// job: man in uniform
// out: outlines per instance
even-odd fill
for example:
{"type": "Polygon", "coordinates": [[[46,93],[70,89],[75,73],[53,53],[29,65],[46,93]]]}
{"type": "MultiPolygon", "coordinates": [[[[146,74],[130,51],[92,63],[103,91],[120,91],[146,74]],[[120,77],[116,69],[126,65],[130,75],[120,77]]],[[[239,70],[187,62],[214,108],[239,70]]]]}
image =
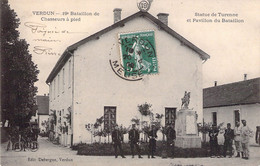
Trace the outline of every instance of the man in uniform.
{"type": "Polygon", "coordinates": [[[153,124],[151,128],[151,129],[148,134],[149,142],[149,150],[148,157],[149,159],[151,155],[152,158],[156,158],[154,156],[154,154],[156,150],[156,145],[157,131],[154,124],[153,124]]]}
{"type": "Polygon", "coordinates": [[[224,137],[225,138],[224,145],[224,157],[226,157],[226,154],[228,150],[229,152],[229,157],[232,157],[232,143],[234,136],[234,130],[231,129],[231,124],[229,123],[227,123],[227,129],[225,130],[224,137]]]}
{"type": "Polygon", "coordinates": [[[171,158],[174,158],[174,144],[175,146],[176,133],[173,127],[173,125],[169,125],[166,131],[167,144],[168,154],[171,154],[171,158]]]}
{"type": "Polygon", "coordinates": [[[135,123],[134,125],[133,123],[132,128],[129,132],[129,138],[131,150],[132,156],[133,159],[134,157],[134,146],[135,146],[138,153],[139,158],[142,158],[140,154],[140,149],[138,144],[139,140],[139,133],[136,128],[135,123]]]}
{"type": "MultiPolygon", "coordinates": [[[[38,141],[38,137],[40,130],[38,126],[37,125],[33,125],[32,130],[33,135],[32,133],[33,137],[32,135],[32,141],[37,141],[36,142],[38,141]]],[[[36,148],[37,144],[34,142],[33,147],[36,148]]]]}
{"type": "Polygon", "coordinates": [[[33,135],[33,141],[38,141],[38,136],[40,132],[40,130],[38,126],[37,125],[33,125],[32,129],[33,135]]]}
{"type": "Polygon", "coordinates": [[[241,142],[242,144],[243,154],[242,158],[245,159],[249,159],[249,137],[251,137],[253,133],[253,132],[246,124],[246,120],[242,120],[242,123],[243,125],[241,129],[241,142]]]}
{"type": "Polygon", "coordinates": [[[210,142],[211,157],[216,157],[218,154],[218,147],[219,149],[218,144],[218,140],[217,138],[219,131],[216,125],[214,124],[213,123],[212,127],[209,132],[210,142]]]}
{"type": "Polygon", "coordinates": [[[234,129],[234,137],[235,145],[237,153],[237,156],[235,157],[240,157],[240,152],[242,157],[243,155],[241,144],[241,130],[240,123],[238,120],[236,123],[236,127],[234,129]]]}
{"type": "Polygon", "coordinates": [[[125,157],[123,154],[122,145],[121,147],[122,135],[121,133],[118,129],[118,125],[115,125],[115,127],[112,133],[112,141],[114,145],[115,153],[115,158],[119,157],[118,156],[117,152],[117,148],[119,148],[120,152],[120,156],[121,154],[122,158],[126,158],[125,157]]]}

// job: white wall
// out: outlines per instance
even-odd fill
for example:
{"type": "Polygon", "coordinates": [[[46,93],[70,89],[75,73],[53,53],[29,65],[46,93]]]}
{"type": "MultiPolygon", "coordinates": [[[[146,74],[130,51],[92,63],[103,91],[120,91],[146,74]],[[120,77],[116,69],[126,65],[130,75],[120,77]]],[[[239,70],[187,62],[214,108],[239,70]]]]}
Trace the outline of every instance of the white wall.
{"type": "Polygon", "coordinates": [[[130,120],[135,116],[141,117],[137,109],[137,105],[147,102],[152,104],[153,113],[165,113],[165,107],[176,107],[179,111],[181,104],[181,99],[184,95],[184,91],[191,91],[191,96],[190,107],[199,114],[198,120],[202,122],[202,61],[197,53],[182,45],[179,41],[168,34],[164,31],[159,29],[151,21],[141,18],[136,18],[128,22],[122,27],[117,28],[101,36],[100,39],[90,41],[80,47],[74,52],[75,64],[75,73],[74,116],[74,143],[83,142],[90,142],[90,135],[85,128],[85,124],[90,123],[94,123],[96,119],[102,116],[104,112],[104,106],[117,106],[117,123],[126,126],[130,125],[130,120]],[[144,31],[145,30],[154,30],[157,56],[159,69],[159,74],[144,76],[144,79],[140,81],[127,81],[120,78],[113,72],[109,64],[109,59],[116,57],[120,59],[117,33],[124,32],[144,31]]]}
{"type": "MultiPolygon", "coordinates": [[[[57,134],[61,135],[62,134],[57,128],[62,125],[64,125],[64,122],[66,122],[68,126],[67,119],[66,121],[65,116],[70,113],[69,112],[68,110],[70,107],[73,111],[72,99],[73,101],[72,95],[73,87],[73,83],[72,79],[73,75],[73,55],[65,64],[64,66],[50,84],[50,93],[49,91],[50,96],[49,98],[50,102],[49,109],[52,110],[56,110],[57,119],[57,123],[56,128],[55,130],[57,134]],[[58,81],[58,74],[60,77],[60,81],[58,81]],[[59,116],[59,112],[61,112],[61,116],[59,116]],[[61,118],[61,121],[58,120],[61,118]],[[63,71],[64,68],[64,73],[63,71]]],[[[69,138],[72,133],[73,125],[69,128],[69,138]]],[[[70,139],[66,139],[68,140],[68,144],[70,143],[70,139]]]]}
{"type": "MultiPolygon", "coordinates": [[[[232,130],[235,126],[234,113],[235,110],[239,110],[240,114],[240,120],[245,119],[247,122],[247,124],[253,131],[255,135],[256,130],[256,126],[260,126],[260,119],[259,121],[260,113],[260,105],[258,104],[252,104],[248,105],[244,105],[230,106],[224,107],[204,108],[203,111],[203,115],[205,123],[212,122],[212,112],[217,112],[217,124],[224,122],[224,124],[225,128],[227,123],[231,123],[231,126],[232,130]]],[[[223,135],[220,135],[218,138],[221,143],[223,143],[224,139],[223,135]]],[[[254,143],[255,141],[255,136],[250,139],[250,143],[254,143]]]]}

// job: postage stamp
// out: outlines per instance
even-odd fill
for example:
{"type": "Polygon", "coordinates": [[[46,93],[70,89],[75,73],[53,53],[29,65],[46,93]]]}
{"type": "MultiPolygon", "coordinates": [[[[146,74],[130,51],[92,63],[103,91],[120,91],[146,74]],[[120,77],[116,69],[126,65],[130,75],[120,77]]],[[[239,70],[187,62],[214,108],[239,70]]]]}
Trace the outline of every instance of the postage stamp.
{"type": "Polygon", "coordinates": [[[154,31],[141,31],[143,32],[138,32],[122,33],[118,34],[119,42],[120,54],[121,62],[123,66],[124,70],[124,76],[126,77],[130,77],[137,74],[139,75],[156,74],[158,73],[158,64],[156,52],[155,41],[154,31]]]}

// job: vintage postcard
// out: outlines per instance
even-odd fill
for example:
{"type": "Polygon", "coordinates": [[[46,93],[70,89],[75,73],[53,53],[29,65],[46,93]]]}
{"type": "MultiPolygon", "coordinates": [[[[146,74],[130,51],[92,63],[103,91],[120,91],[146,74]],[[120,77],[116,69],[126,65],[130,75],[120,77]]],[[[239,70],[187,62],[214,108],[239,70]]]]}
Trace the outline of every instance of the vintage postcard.
{"type": "Polygon", "coordinates": [[[1,166],[70,165],[76,166],[87,165],[91,166],[108,165],[193,166],[240,165],[260,165],[260,44],[260,20],[259,15],[260,1],[256,0],[195,0],[32,0],[1,0],[1,162],[1,166]]]}

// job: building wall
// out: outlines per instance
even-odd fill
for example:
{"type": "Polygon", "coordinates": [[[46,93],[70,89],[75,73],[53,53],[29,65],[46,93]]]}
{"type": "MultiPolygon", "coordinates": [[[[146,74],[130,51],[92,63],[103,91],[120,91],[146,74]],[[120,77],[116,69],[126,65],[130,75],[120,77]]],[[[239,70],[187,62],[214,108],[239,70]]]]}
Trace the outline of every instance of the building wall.
{"type": "MultiPolygon", "coordinates": [[[[199,114],[198,120],[202,122],[202,61],[197,53],[181,44],[181,42],[171,36],[164,31],[159,29],[156,25],[146,19],[140,18],[136,18],[124,24],[125,26],[117,28],[103,35],[98,39],[90,41],[78,48],[74,53],[75,62],[74,63],[74,111],[74,134],[73,139],[74,143],[85,142],[90,142],[91,137],[89,133],[85,128],[85,124],[93,123],[104,114],[104,106],[116,106],[117,112],[117,124],[122,124],[127,127],[131,124],[130,120],[137,115],[140,119],[140,115],[137,109],[137,105],[142,104],[146,102],[152,104],[153,113],[165,113],[165,107],[175,107],[179,111],[181,104],[181,99],[184,95],[184,91],[191,91],[191,96],[190,107],[199,114]],[[120,58],[119,54],[118,33],[127,32],[143,31],[145,30],[154,30],[157,56],[159,69],[159,74],[153,75],[145,75],[141,81],[127,81],[120,78],[112,71],[109,61],[112,56],[120,58]]],[[[164,125],[164,117],[163,122],[164,125]]]]}
{"type": "Polygon", "coordinates": [[[73,100],[72,96],[73,88],[73,55],[65,64],[64,66],[50,84],[49,88],[50,90],[49,94],[50,94],[49,100],[50,100],[49,108],[50,110],[50,115],[52,111],[56,111],[57,119],[57,123],[55,126],[56,137],[59,137],[62,142],[61,143],[66,146],[70,145],[71,139],[72,130],[73,126],[68,124],[67,120],[65,117],[69,114],[69,110],[73,110],[72,100],[73,100]],[[66,142],[61,139],[65,136],[59,128],[65,126],[65,122],[68,127],[68,134],[66,140],[66,142]]]}
{"type": "MultiPolygon", "coordinates": [[[[235,126],[235,119],[234,112],[235,110],[239,110],[240,114],[240,122],[242,127],[242,125],[241,120],[244,119],[247,121],[247,124],[253,131],[255,135],[256,130],[256,126],[260,126],[260,119],[259,121],[260,113],[260,105],[258,104],[252,104],[250,105],[243,105],[231,106],[221,107],[205,108],[203,109],[203,113],[204,121],[207,123],[212,122],[212,112],[217,112],[217,124],[224,122],[224,127],[226,127],[227,123],[231,123],[231,128],[233,129],[235,126]]],[[[222,143],[224,142],[224,138],[223,134],[219,134],[218,138],[221,144],[222,143]]],[[[250,143],[254,143],[255,141],[255,137],[253,137],[250,139],[250,143]]]]}
{"type": "Polygon", "coordinates": [[[46,132],[46,125],[42,125],[42,123],[47,122],[44,124],[47,124],[49,116],[50,115],[39,115],[38,117],[38,121],[40,132],[46,132]]]}

